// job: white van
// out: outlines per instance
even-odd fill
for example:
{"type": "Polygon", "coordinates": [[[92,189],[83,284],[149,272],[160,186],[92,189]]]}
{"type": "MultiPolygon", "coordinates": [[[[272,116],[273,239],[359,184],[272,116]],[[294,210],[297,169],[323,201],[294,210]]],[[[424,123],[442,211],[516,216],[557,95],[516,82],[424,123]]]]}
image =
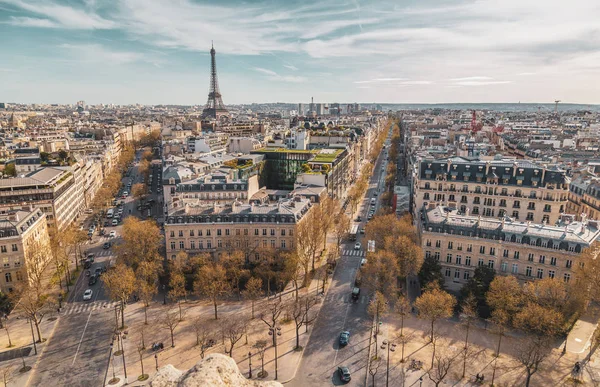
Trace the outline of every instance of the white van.
{"type": "Polygon", "coordinates": [[[112,208],[108,210],[107,213],[106,217],[108,218],[112,218],[114,214],[114,208],[113,210],[112,208]]]}
{"type": "Polygon", "coordinates": [[[376,204],[376,198],[371,198],[371,204],[374,204],[372,205],[376,204]]]}

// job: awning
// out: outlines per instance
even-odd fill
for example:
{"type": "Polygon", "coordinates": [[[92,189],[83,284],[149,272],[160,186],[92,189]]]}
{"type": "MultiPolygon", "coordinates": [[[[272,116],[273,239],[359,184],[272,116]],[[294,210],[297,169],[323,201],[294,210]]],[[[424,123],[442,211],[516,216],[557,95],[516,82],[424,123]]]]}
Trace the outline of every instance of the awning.
{"type": "Polygon", "coordinates": [[[524,176],[516,176],[516,179],[519,180],[524,180],[524,176]]]}
{"type": "Polygon", "coordinates": [[[509,175],[503,175],[502,178],[505,179],[509,179],[513,176],[509,175]]]}
{"type": "Polygon", "coordinates": [[[479,178],[483,178],[484,174],[482,173],[476,173],[476,177],[479,178]]]}
{"type": "Polygon", "coordinates": [[[540,178],[538,177],[532,177],[531,180],[533,182],[539,182],[540,180],[540,178]]]}
{"type": "Polygon", "coordinates": [[[471,172],[463,172],[463,176],[465,177],[469,177],[471,176],[471,172]]]}
{"type": "Polygon", "coordinates": [[[427,174],[432,174],[432,170],[429,170],[429,169],[424,172],[427,174]]]}
{"type": "Polygon", "coordinates": [[[458,174],[458,172],[456,171],[452,171],[449,173],[453,176],[457,176],[458,174]]]}

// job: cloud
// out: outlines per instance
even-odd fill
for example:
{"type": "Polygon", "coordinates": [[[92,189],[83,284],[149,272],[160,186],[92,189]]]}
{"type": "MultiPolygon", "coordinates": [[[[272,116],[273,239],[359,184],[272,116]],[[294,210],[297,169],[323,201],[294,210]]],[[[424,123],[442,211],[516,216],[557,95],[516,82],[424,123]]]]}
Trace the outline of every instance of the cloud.
{"type": "Polygon", "coordinates": [[[137,62],[145,62],[153,64],[159,63],[141,53],[136,52],[112,50],[101,45],[97,44],[61,44],[59,47],[68,53],[72,60],[89,63],[102,63],[108,65],[122,65],[137,62]]]}
{"type": "Polygon", "coordinates": [[[13,17],[9,20],[9,24],[25,27],[50,28],[81,29],[111,29],[117,27],[114,22],[103,18],[96,14],[87,12],[83,10],[67,6],[54,3],[50,1],[22,0],[0,0],[0,3],[8,4],[20,9],[46,18],[18,17],[13,17]]]}
{"type": "Polygon", "coordinates": [[[513,82],[511,81],[462,81],[460,82],[456,82],[455,85],[462,86],[484,86],[495,85],[508,84],[513,82]]]}
{"type": "Polygon", "coordinates": [[[470,76],[472,77],[454,78],[450,79],[450,81],[458,81],[456,82],[463,81],[484,81],[493,80],[493,78],[485,76],[470,76]]]}
{"type": "Polygon", "coordinates": [[[284,64],[283,67],[284,67],[291,70],[296,71],[299,69],[295,66],[290,64],[284,64]]]}
{"type": "Polygon", "coordinates": [[[267,79],[274,81],[279,81],[293,83],[301,83],[306,81],[306,77],[297,76],[281,75],[271,70],[263,68],[257,67],[250,68],[267,76],[267,79]]]}
{"type": "Polygon", "coordinates": [[[352,82],[358,84],[369,83],[383,82],[398,81],[404,81],[409,80],[406,78],[374,78],[376,79],[357,81],[352,82]]]}

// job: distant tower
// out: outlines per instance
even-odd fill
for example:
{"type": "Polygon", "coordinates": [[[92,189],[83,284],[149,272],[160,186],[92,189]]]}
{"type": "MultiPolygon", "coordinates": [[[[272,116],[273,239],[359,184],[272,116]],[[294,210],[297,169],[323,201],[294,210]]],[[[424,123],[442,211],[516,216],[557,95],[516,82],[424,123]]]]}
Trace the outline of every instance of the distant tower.
{"type": "Polygon", "coordinates": [[[224,116],[229,118],[229,113],[223,103],[219,89],[216,67],[215,52],[214,46],[212,46],[210,51],[211,57],[211,73],[210,86],[207,104],[205,106],[202,114],[202,118],[206,118],[219,119],[224,116]]]}

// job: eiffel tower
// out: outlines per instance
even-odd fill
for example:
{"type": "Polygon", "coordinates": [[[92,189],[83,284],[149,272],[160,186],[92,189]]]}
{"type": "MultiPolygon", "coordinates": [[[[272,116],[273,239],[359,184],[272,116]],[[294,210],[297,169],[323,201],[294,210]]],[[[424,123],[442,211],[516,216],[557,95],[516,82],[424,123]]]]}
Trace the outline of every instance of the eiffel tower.
{"type": "Polygon", "coordinates": [[[211,58],[211,73],[210,86],[207,103],[205,106],[201,117],[207,119],[221,119],[221,117],[229,117],[229,112],[225,107],[220,94],[217,75],[215,56],[216,52],[213,45],[210,50],[211,58]]]}

